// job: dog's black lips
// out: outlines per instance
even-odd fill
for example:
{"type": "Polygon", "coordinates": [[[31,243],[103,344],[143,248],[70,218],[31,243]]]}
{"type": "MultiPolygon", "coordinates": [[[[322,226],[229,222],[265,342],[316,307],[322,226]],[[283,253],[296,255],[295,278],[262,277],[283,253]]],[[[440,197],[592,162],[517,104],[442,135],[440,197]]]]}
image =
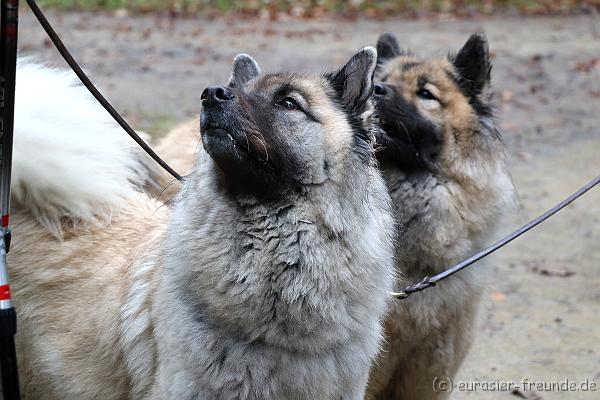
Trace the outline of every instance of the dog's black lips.
{"type": "Polygon", "coordinates": [[[202,131],[206,134],[218,139],[219,140],[223,140],[226,138],[232,142],[238,149],[247,154],[248,152],[248,147],[243,137],[239,137],[242,135],[237,134],[236,131],[220,124],[210,121],[203,127],[202,126],[202,131]]]}
{"type": "Polygon", "coordinates": [[[414,141],[409,132],[406,132],[396,125],[391,125],[382,119],[377,141],[380,146],[381,150],[378,154],[379,161],[385,161],[410,167],[423,167],[423,162],[420,156],[418,144],[414,141]]]}

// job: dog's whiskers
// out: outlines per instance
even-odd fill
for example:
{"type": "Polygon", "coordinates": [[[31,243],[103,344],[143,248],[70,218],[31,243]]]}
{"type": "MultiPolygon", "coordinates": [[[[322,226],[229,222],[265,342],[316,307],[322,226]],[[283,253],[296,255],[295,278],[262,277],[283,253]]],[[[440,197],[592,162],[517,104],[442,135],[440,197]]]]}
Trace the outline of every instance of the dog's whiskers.
{"type": "Polygon", "coordinates": [[[401,120],[397,120],[396,122],[399,127],[402,128],[402,132],[404,132],[409,141],[409,143],[414,145],[415,144],[406,126],[401,120]]]}
{"type": "Polygon", "coordinates": [[[264,137],[259,133],[261,132],[255,131],[253,133],[252,131],[253,138],[254,137],[260,142],[263,147],[265,151],[266,158],[266,162],[270,161],[269,160],[269,155],[267,147],[264,141],[264,137]]]}
{"type": "Polygon", "coordinates": [[[246,139],[247,149],[248,153],[250,153],[250,147],[247,133],[246,132],[242,132],[244,136],[245,141],[246,139]]]}

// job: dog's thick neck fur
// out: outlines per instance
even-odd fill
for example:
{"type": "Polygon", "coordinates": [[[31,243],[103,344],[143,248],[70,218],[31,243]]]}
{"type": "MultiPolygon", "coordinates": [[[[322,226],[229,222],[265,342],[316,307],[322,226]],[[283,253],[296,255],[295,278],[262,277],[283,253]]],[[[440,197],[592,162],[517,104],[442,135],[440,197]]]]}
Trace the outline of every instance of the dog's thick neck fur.
{"type": "Polygon", "coordinates": [[[386,164],[382,168],[390,189],[390,194],[395,205],[402,245],[397,247],[400,259],[403,260],[403,271],[414,278],[424,274],[436,274],[487,245],[503,215],[514,207],[515,195],[510,176],[506,170],[504,148],[492,125],[485,125],[477,121],[472,129],[477,131],[469,134],[480,144],[474,144],[478,151],[470,153],[469,158],[456,158],[451,169],[445,170],[417,169],[413,170],[386,164]],[[461,221],[446,229],[441,229],[445,221],[461,221]]]}
{"type": "Polygon", "coordinates": [[[179,196],[172,219],[160,287],[162,306],[169,310],[159,320],[156,332],[173,345],[158,351],[162,357],[169,355],[173,368],[179,370],[187,385],[173,385],[166,397],[183,399],[181,390],[208,398],[283,398],[337,398],[348,395],[339,389],[355,386],[363,378],[353,370],[375,354],[381,332],[372,315],[381,313],[390,284],[389,267],[392,255],[382,253],[380,249],[390,243],[392,221],[384,212],[387,200],[368,188],[385,186],[372,165],[362,173],[347,175],[354,180],[354,186],[341,185],[338,193],[315,187],[307,193],[284,197],[269,204],[238,201],[219,189],[213,162],[201,151],[197,169],[189,178],[179,196]],[[348,196],[361,197],[359,201],[348,196]]]}

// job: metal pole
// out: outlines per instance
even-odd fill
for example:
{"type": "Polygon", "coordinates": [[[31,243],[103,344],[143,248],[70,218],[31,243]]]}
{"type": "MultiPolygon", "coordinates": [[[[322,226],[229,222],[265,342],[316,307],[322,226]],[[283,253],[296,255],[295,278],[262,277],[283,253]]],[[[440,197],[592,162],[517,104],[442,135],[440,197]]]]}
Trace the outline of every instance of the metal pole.
{"type": "Polygon", "coordinates": [[[0,364],[3,396],[3,400],[20,400],[20,394],[15,344],[16,326],[16,313],[12,304],[8,273],[7,256],[10,245],[9,215],[10,211],[10,192],[14,121],[15,84],[16,76],[18,16],[18,0],[1,0],[0,41],[0,105],[1,118],[0,131],[0,229],[2,236],[0,240],[0,364]]]}

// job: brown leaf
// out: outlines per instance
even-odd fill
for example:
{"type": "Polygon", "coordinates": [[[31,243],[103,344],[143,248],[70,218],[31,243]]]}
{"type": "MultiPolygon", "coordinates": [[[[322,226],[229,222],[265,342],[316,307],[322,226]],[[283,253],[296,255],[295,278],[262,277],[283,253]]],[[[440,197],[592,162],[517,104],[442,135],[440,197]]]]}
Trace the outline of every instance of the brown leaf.
{"type": "Polygon", "coordinates": [[[500,292],[492,292],[491,295],[492,300],[495,302],[503,302],[506,300],[506,296],[504,293],[500,292]]]}
{"type": "Polygon", "coordinates": [[[503,90],[501,93],[501,98],[503,102],[509,102],[513,99],[514,95],[513,91],[509,90],[503,90]]]}
{"type": "Polygon", "coordinates": [[[520,160],[521,159],[527,161],[532,159],[533,157],[532,153],[524,151],[517,152],[517,154],[520,160]]]}
{"type": "Polygon", "coordinates": [[[531,271],[539,274],[544,276],[557,277],[569,277],[575,275],[575,272],[566,268],[549,269],[547,268],[536,266],[531,267],[531,271]]]}
{"type": "Polygon", "coordinates": [[[585,61],[577,63],[574,68],[575,71],[586,73],[590,73],[593,69],[598,68],[600,68],[600,58],[592,58],[592,59],[585,61]]]}

